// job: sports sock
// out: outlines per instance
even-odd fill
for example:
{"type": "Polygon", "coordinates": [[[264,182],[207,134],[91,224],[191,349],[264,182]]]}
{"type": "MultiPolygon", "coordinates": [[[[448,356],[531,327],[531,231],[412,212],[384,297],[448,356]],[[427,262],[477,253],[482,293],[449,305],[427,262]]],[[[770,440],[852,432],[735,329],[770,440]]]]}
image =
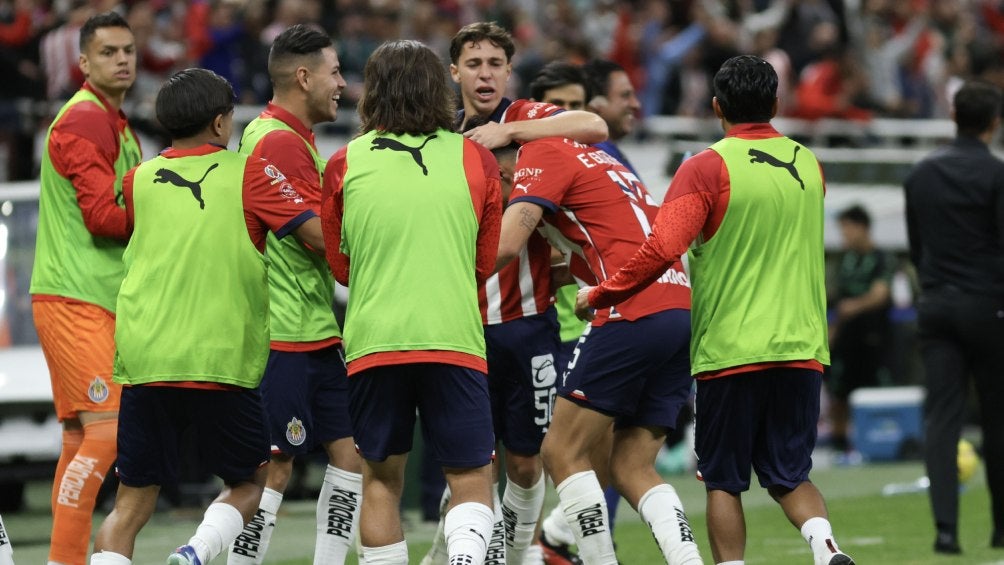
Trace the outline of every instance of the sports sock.
{"type": "Polygon", "coordinates": [[[60,563],[82,563],[86,561],[89,546],[92,524],[92,516],[97,496],[106,474],[116,458],[117,419],[104,419],[85,424],[83,430],[83,438],[76,453],[67,465],[60,479],[53,507],[53,521],[51,543],[48,560],[60,563]]]}
{"type": "Polygon", "coordinates": [[[718,563],[717,565],[744,565],[744,561],[740,560],[738,561],[730,561],[718,563]]]}
{"type": "Polygon", "coordinates": [[[831,525],[827,519],[822,517],[814,517],[804,522],[800,530],[803,537],[809,544],[813,552],[816,564],[827,564],[831,556],[840,551],[833,536],[831,525]]]}
{"type": "Polygon", "coordinates": [[[472,502],[466,502],[454,506],[445,516],[445,531],[450,565],[484,565],[485,558],[493,526],[493,511],[484,504],[472,502]]]}
{"type": "Polygon", "coordinates": [[[207,508],[202,521],[187,544],[195,550],[202,564],[207,564],[224,551],[236,538],[242,531],[244,527],[244,520],[240,511],[235,507],[226,503],[214,502],[207,508]]]}
{"type": "Polygon", "coordinates": [[[90,565],[131,565],[132,560],[120,554],[107,551],[101,551],[92,555],[90,559],[90,565]]]}
{"type": "Polygon", "coordinates": [[[694,536],[686,517],[682,503],[674,488],[668,484],[661,484],[652,488],[643,495],[639,502],[639,514],[648,525],[662,552],[667,563],[686,565],[698,565],[702,563],[694,536]]]}
{"type": "Polygon", "coordinates": [[[439,508],[440,516],[436,532],[434,535],[431,548],[423,559],[420,565],[440,565],[447,562],[449,558],[445,536],[445,518],[451,498],[451,492],[448,485],[442,495],[439,508]]]}
{"type": "Polygon", "coordinates": [[[1,516],[0,519],[0,565],[14,565],[13,556],[13,549],[5,526],[1,516]]]}
{"type": "Polygon", "coordinates": [[[276,517],[283,498],[282,493],[266,487],[263,492],[259,506],[254,516],[243,528],[241,532],[231,544],[227,561],[228,565],[262,565],[269,543],[276,524],[276,517]]]}
{"type": "Polygon", "coordinates": [[[545,565],[544,560],[543,548],[538,544],[531,544],[524,552],[522,563],[515,565],[545,565]]]}
{"type": "Polygon", "coordinates": [[[61,449],[54,477],[53,487],[51,495],[51,509],[56,507],[60,483],[66,468],[75,456],[83,440],[84,434],[83,429],[64,429],[62,432],[62,440],[61,449]]]}
{"type": "Polygon", "coordinates": [[[506,561],[506,554],[505,523],[503,516],[502,508],[498,493],[498,483],[494,483],[492,487],[493,501],[492,500],[493,518],[493,524],[491,534],[485,559],[485,565],[505,565],[506,561]]]}
{"type": "Polygon", "coordinates": [[[599,565],[617,565],[617,560],[608,527],[608,520],[602,489],[594,472],[590,470],[573,474],[556,487],[563,513],[574,535],[579,554],[584,562],[599,565]]]}
{"type": "Polygon", "coordinates": [[[378,547],[362,547],[362,558],[360,563],[364,565],[399,565],[403,563],[408,563],[408,551],[406,541],[401,541],[391,545],[378,547]]]}
{"type": "Polygon", "coordinates": [[[362,493],[362,475],[340,469],[329,464],[326,470],[316,509],[317,531],[313,565],[342,564],[355,540],[358,530],[362,493]]]}
{"type": "Polygon", "coordinates": [[[545,480],[542,473],[539,479],[531,488],[523,488],[511,480],[508,481],[504,492],[501,506],[506,528],[506,562],[510,565],[519,565],[523,563],[524,553],[531,543],[536,525],[540,515],[545,495],[545,480]]]}
{"type": "Polygon", "coordinates": [[[542,523],[542,531],[541,536],[546,539],[546,542],[552,545],[570,545],[575,543],[574,535],[559,504],[555,506],[542,523]]]}

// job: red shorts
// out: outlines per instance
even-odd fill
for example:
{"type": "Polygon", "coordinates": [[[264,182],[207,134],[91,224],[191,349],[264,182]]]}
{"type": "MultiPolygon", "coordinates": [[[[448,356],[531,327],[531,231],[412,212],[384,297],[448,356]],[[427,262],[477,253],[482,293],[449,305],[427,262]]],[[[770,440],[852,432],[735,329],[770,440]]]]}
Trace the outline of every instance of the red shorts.
{"type": "Polygon", "coordinates": [[[115,412],[119,410],[121,386],[112,382],[114,351],[115,316],[99,306],[80,302],[36,300],[32,304],[34,322],[49,369],[57,417],[62,420],[76,417],[79,412],[115,412]]]}

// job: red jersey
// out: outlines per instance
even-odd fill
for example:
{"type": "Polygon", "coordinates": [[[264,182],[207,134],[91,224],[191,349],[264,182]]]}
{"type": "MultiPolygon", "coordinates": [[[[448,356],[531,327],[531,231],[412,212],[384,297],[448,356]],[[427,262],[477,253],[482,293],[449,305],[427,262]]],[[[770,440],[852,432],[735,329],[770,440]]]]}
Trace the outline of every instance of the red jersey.
{"type": "MultiPolygon", "coordinates": [[[[94,93],[104,104],[104,109],[90,102],[83,102],[70,107],[52,130],[47,149],[52,165],[59,174],[72,182],[86,227],[94,236],[128,239],[125,212],[115,203],[113,191],[108,188],[115,184],[117,176],[114,165],[123,149],[119,144],[120,134],[130,128],[125,115],[121,110],[114,109],[101,93],[85,82],[81,89],[94,93]]],[[[139,163],[142,155],[136,155],[133,162],[139,163]]],[[[132,131],[132,135],[139,147],[139,138],[132,131]]]]}
{"type": "MultiPolygon", "coordinates": [[[[561,138],[547,138],[525,144],[520,150],[515,169],[510,203],[529,202],[540,205],[550,214],[543,215],[544,231],[549,241],[567,257],[571,272],[581,285],[594,285],[616,273],[634,254],[650,234],[659,208],[641,181],[617,160],[600,149],[561,138]]],[[[615,307],[597,311],[593,325],[601,325],[608,320],[634,320],[666,309],[691,307],[689,282],[681,263],[677,261],[661,274],[656,283],[615,307]]]]}
{"type": "Polygon", "coordinates": [[[263,136],[251,151],[251,155],[269,160],[279,168],[315,212],[319,214],[320,204],[320,184],[323,167],[319,168],[318,164],[306,146],[305,141],[317,152],[314,132],[290,112],[281,107],[269,102],[265,110],[260,113],[259,118],[266,119],[270,118],[278,120],[290,127],[293,131],[276,129],[263,136]]]}
{"type": "MultiPolygon", "coordinates": [[[[479,299],[483,324],[493,325],[543,313],[554,301],[550,276],[550,247],[542,236],[533,233],[517,258],[489,278],[479,290],[479,299]]],[[[549,117],[563,110],[559,106],[522,99],[510,102],[504,99],[491,118],[504,123],[549,117]]]]}

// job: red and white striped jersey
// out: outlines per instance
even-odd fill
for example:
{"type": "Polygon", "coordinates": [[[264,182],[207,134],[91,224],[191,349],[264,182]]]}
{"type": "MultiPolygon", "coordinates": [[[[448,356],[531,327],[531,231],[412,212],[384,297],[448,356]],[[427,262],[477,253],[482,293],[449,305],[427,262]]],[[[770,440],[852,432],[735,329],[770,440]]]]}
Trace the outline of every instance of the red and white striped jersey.
{"type": "MultiPolygon", "coordinates": [[[[555,301],[551,288],[550,269],[550,247],[541,235],[533,233],[518,257],[490,278],[479,290],[479,297],[483,324],[488,325],[498,324],[529,316],[541,314],[555,301]]],[[[520,99],[512,102],[504,99],[491,118],[503,123],[548,117],[560,112],[561,108],[551,104],[520,99]]]]}
{"type": "Polygon", "coordinates": [[[550,286],[550,259],[551,249],[545,238],[535,231],[530,237],[526,245],[515,259],[489,278],[479,290],[479,298],[483,325],[493,325],[543,313],[555,301],[550,286]]]}

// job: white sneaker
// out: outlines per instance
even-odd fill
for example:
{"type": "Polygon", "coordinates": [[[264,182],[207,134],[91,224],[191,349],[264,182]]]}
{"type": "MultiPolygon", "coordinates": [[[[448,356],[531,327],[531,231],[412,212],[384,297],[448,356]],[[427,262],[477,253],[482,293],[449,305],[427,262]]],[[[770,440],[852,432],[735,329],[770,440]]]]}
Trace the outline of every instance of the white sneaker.
{"type": "Polygon", "coordinates": [[[539,544],[531,543],[525,551],[522,565],[545,565],[544,558],[543,549],[539,544]]]}

